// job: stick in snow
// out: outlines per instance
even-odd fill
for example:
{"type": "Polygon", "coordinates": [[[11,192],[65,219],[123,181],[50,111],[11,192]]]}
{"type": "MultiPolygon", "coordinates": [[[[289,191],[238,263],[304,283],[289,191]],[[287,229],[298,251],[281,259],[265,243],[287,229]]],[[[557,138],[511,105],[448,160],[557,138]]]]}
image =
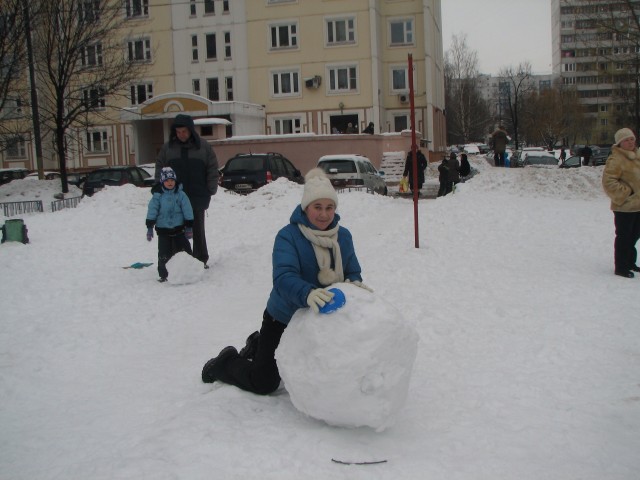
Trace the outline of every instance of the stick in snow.
{"type": "Polygon", "coordinates": [[[370,461],[356,462],[345,461],[339,460],[332,458],[332,462],[345,465],[370,465],[386,463],[387,462],[386,458],[385,460],[370,461]]]}

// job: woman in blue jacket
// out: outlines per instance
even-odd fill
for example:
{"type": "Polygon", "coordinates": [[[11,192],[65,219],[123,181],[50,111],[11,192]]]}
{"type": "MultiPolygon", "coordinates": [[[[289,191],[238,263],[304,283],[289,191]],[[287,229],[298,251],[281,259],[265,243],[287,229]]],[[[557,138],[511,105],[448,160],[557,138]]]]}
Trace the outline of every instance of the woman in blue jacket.
{"type": "Polygon", "coordinates": [[[149,203],[146,221],[148,242],[152,240],[154,225],[158,236],[158,264],[159,282],[167,281],[168,273],[166,266],[167,262],[178,252],[185,251],[192,256],[192,251],[189,239],[193,238],[193,231],[194,213],[190,202],[187,196],[182,190],[182,185],[177,183],[176,173],[169,167],[164,167],[160,175],[161,184],[154,187],[152,191],[153,195],[149,203]]]}
{"type": "Polygon", "coordinates": [[[316,312],[333,298],[333,293],[325,288],[336,282],[350,282],[367,289],[361,282],[361,269],[355,252],[351,234],[348,230],[338,225],[340,218],[336,211],[338,200],[335,190],[322,170],[315,168],[306,175],[302,200],[291,215],[290,224],[281,229],[276,237],[272,254],[273,272],[273,286],[264,312],[261,330],[250,335],[244,348],[239,353],[234,346],[225,347],[219,355],[205,363],[202,373],[202,382],[211,383],[218,380],[258,394],[268,394],[279,388],[280,378],[275,358],[275,353],[284,330],[295,312],[301,308],[311,308],[316,312]]]}

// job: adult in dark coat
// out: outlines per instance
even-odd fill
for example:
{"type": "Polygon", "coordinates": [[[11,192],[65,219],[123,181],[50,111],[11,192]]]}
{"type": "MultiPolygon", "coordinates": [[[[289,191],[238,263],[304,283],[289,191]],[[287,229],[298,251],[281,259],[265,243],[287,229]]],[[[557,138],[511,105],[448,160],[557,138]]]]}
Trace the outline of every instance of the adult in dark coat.
{"type": "Polygon", "coordinates": [[[444,196],[451,191],[450,185],[449,174],[449,169],[448,160],[445,156],[442,161],[440,165],[438,166],[440,187],[437,196],[439,197],[444,196]]]}
{"type": "Polygon", "coordinates": [[[505,154],[506,148],[508,141],[508,137],[506,132],[503,126],[499,126],[491,135],[492,139],[492,145],[494,152],[494,165],[505,167],[505,154]]]}
{"type": "Polygon", "coordinates": [[[471,168],[468,159],[466,152],[461,154],[460,167],[460,172],[459,170],[460,177],[464,179],[465,177],[469,176],[471,172],[471,168]]]}
{"type": "Polygon", "coordinates": [[[205,211],[209,208],[211,196],[217,193],[219,175],[217,158],[210,145],[196,133],[192,117],[185,114],[178,114],[172,124],[169,141],[162,146],[156,161],[155,177],[158,182],[163,167],[171,167],[176,173],[192,206],[194,214],[193,235],[193,256],[204,263],[204,267],[208,268],[207,264],[209,257],[205,232],[205,211]]]}
{"type": "Polygon", "coordinates": [[[448,164],[449,170],[449,192],[453,191],[452,190],[454,185],[460,182],[460,164],[455,153],[451,152],[448,164]]]}
{"type": "MultiPolygon", "coordinates": [[[[427,159],[419,148],[416,152],[418,170],[418,190],[421,189],[425,181],[425,171],[428,165],[427,159]]],[[[403,174],[403,178],[408,176],[409,182],[409,186],[412,192],[414,188],[413,169],[413,156],[412,151],[409,151],[406,158],[404,171],[403,174]]]]}
{"type": "Polygon", "coordinates": [[[587,145],[584,145],[586,146],[582,148],[581,153],[581,154],[583,158],[583,165],[587,167],[590,163],[591,158],[593,153],[591,148],[587,145]]]}

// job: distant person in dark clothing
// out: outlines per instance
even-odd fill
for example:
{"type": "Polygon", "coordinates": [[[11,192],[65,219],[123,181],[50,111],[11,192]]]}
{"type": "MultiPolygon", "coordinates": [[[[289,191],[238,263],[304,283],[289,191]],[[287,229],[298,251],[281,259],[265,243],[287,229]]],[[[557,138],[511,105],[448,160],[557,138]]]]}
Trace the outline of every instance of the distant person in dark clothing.
{"type": "Polygon", "coordinates": [[[156,160],[155,179],[159,183],[161,172],[164,167],[171,167],[177,175],[192,206],[194,215],[193,232],[193,256],[202,262],[206,269],[209,256],[205,233],[205,212],[209,207],[211,197],[217,193],[219,175],[217,158],[208,142],[201,139],[195,130],[194,122],[191,116],[184,114],[177,114],[171,128],[169,141],[163,145],[156,160]]]}
{"type": "MultiPolygon", "coordinates": [[[[428,162],[423,154],[419,148],[416,152],[418,170],[417,187],[419,191],[422,187],[425,180],[425,170],[428,166],[428,162]]],[[[413,156],[412,151],[409,151],[406,158],[405,166],[403,174],[403,178],[408,176],[409,186],[412,192],[414,188],[413,167],[413,156]]]]}
{"type": "Polygon", "coordinates": [[[560,152],[560,156],[559,156],[561,164],[565,164],[564,163],[566,159],[566,152],[564,148],[562,148],[560,152]]]}
{"type": "Polygon", "coordinates": [[[591,159],[593,153],[591,148],[587,145],[582,149],[581,154],[583,158],[583,165],[587,167],[590,163],[591,159]]]}
{"type": "Polygon", "coordinates": [[[494,164],[497,168],[498,166],[505,167],[505,155],[506,147],[508,142],[508,138],[507,133],[501,124],[491,135],[492,139],[492,145],[494,152],[494,164]]]}
{"type": "Polygon", "coordinates": [[[372,122],[370,122],[367,127],[363,130],[363,133],[368,134],[374,134],[374,123],[372,122]]]}
{"type": "Polygon", "coordinates": [[[468,176],[469,176],[471,172],[471,168],[466,153],[462,153],[461,155],[460,166],[460,171],[459,173],[462,180],[463,180],[468,176]]]}
{"type": "MultiPolygon", "coordinates": [[[[437,196],[439,197],[447,195],[451,190],[449,176],[449,167],[448,160],[445,156],[442,160],[440,165],[438,166],[440,187],[437,196]]],[[[455,154],[453,153],[450,155],[455,156],[455,154]]]]}
{"type": "Polygon", "coordinates": [[[449,171],[449,192],[453,191],[453,186],[460,182],[460,164],[455,153],[451,152],[448,163],[449,171]]]}

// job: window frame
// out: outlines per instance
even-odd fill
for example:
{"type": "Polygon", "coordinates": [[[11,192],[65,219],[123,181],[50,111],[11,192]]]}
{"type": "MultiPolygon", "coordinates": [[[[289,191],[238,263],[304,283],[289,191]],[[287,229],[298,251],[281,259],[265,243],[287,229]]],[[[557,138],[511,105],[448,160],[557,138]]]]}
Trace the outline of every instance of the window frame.
{"type": "Polygon", "coordinates": [[[415,45],[415,19],[412,17],[401,17],[401,18],[388,19],[388,32],[389,38],[388,45],[391,47],[403,47],[415,45]],[[394,41],[394,25],[400,25],[402,26],[402,42],[394,41]],[[407,28],[408,25],[411,28],[407,28]]]}
{"type": "Polygon", "coordinates": [[[215,32],[213,33],[205,33],[205,61],[217,61],[217,36],[215,32]],[[212,46],[212,52],[210,51],[211,49],[212,46]],[[212,43],[209,42],[212,40],[212,43]],[[212,53],[212,55],[209,54],[212,53]]]}
{"type": "Polygon", "coordinates": [[[151,42],[151,38],[147,36],[142,36],[144,37],[140,37],[128,40],[127,45],[127,57],[130,63],[150,63],[153,61],[152,54],[151,42]],[[136,48],[139,43],[141,46],[142,59],[137,57],[138,49],[136,48]]]}
{"type": "Polygon", "coordinates": [[[101,154],[101,155],[109,153],[108,130],[99,128],[92,129],[85,130],[84,148],[87,154],[101,154]],[[100,144],[100,149],[96,148],[96,143],[100,144]],[[96,140],[95,135],[99,136],[96,140]]]}
{"type": "Polygon", "coordinates": [[[298,21],[282,21],[275,23],[269,25],[269,48],[271,51],[282,50],[290,50],[299,48],[298,41],[298,21]],[[289,45],[284,45],[280,44],[280,33],[282,28],[286,28],[286,39],[289,43],[289,45]],[[276,40],[277,45],[274,45],[274,40],[276,40]]]}
{"type": "Polygon", "coordinates": [[[274,128],[275,134],[296,134],[302,132],[302,118],[299,116],[288,116],[286,117],[282,117],[274,118],[274,128]],[[290,128],[284,128],[288,126],[290,128]]]}
{"type": "Polygon", "coordinates": [[[293,98],[301,96],[301,75],[300,68],[291,68],[289,69],[274,69],[270,71],[270,90],[272,98],[293,98]],[[288,82],[291,88],[291,91],[283,92],[282,89],[283,83],[282,79],[288,77],[288,82]]]}
{"type": "Polygon", "coordinates": [[[133,106],[139,105],[150,99],[154,97],[153,86],[153,82],[149,81],[150,82],[146,82],[134,83],[130,84],[130,105],[133,106]],[[140,102],[140,88],[144,88],[145,99],[140,102]]]}
{"type": "Polygon", "coordinates": [[[329,17],[325,18],[325,45],[328,47],[348,45],[353,45],[357,43],[357,30],[356,15],[350,16],[329,17]],[[341,40],[337,38],[339,32],[337,28],[336,23],[345,23],[344,29],[345,39],[341,40]],[[350,21],[352,24],[351,28],[348,26],[350,21]]]}
{"type": "Polygon", "coordinates": [[[327,86],[327,94],[336,94],[359,93],[359,68],[357,64],[353,63],[349,63],[347,64],[342,64],[326,65],[326,75],[328,79],[327,86]],[[340,88],[339,83],[341,82],[340,73],[343,70],[347,70],[347,76],[348,88],[340,88]],[[355,86],[351,86],[352,82],[355,82],[355,86]]]}
{"type": "Polygon", "coordinates": [[[149,0],[125,0],[124,4],[125,14],[126,19],[130,20],[132,19],[145,18],[149,16],[149,0]],[[139,13],[136,13],[136,7],[139,7],[139,13]]]}
{"type": "Polygon", "coordinates": [[[22,159],[27,157],[26,141],[22,135],[14,135],[5,141],[6,145],[5,152],[6,157],[12,159],[22,159]]]}
{"type": "Polygon", "coordinates": [[[389,84],[391,88],[391,94],[405,93],[409,91],[409,72],[407,66],[398,65],[390,66],[390,73],[389,84]],[[401,72],[403,73],[404,86],[400,87],[396,85],[396,72],[401,72]]]}
{"type": "Polygon", "coordinates": [[[86,110],[96,110],[94,111],[104,110],[106,107],[106,93],[102,87],[86,87],[82,89],[83,95],[83,102],[85,106],[86,110]],[[91,96],[95,92],[95,97],[91,96]]]}
{"type": "Polygon", "coordinates": [[[81,53],[81,60],[82,68],[90,69],[91,68],[102,66],[103,64],[102,42],[97,42],[86,46],[82,48],[81,53]],[[89,63],[89,58],[94,57],[96,61],[95,63],[89,63]],[[88,50],[92,48],[96,49],[91,55],[88,50]]]}

